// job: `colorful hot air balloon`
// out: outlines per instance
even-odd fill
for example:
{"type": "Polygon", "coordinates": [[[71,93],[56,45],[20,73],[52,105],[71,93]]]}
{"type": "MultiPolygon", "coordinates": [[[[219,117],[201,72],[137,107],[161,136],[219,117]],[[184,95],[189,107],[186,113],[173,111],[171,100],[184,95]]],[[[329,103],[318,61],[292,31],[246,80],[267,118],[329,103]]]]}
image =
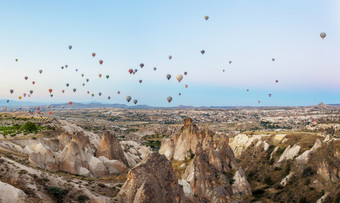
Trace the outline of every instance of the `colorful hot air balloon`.
{"type": "Polygon", "coordinates": [[[170,56],[169,54],[168,59],[171,60],[172,58],[171,54],[170,56]]]}
{"type": "Polygon", "coordinates": [[[204,19],[207,20],[209,19],[209,16],[205,16],[204,19]]]}
{"type": "Polygon", "coordinates": [[[25,98],[27,94],[25,93],[23,93],[23,95],[25,98]]]}
{"type": "Polygon", "coordinates": [[[189,86],[186,84],[185,87],[186,88],[189,86]]]}
{"type": "Polygon", "coordinates": [[[119,96],[120,92],[120,91],[118,91],[117,93],[119,96]]]}
{"type": "Polygon", "coordinates": [[[139,83],[142,83],[142,80],[139,80],[139,83]]]}
{"type": "Polygon", "coordinates": [[[74,69],[76,70],[77,73],[78,71],[78,69],[74,69]]]}
{"type": "Polygon", "coordinates": [[[94,94],[92,92],[91,96],[94,97],[94,94]]]}
{"type": "Polygon", "coordinates": [[[138,99],[134,99],[133,102],[135,104],[137,104],[138,101],[136,100],[138,99]]]}
{"type": "Polygon", "coordinates": [[[183,80],[183,75],[179,74],[176,76],[176,80],[177,78],[178,82],[181,82],[182,78],[183,80]]]}
{"type": "Polygon", "coordinates": [[[49,115],[52,115],[52,113],[53,112],[49,111],[49,115]]]}
{"type": "Polygon", "coordinates": [[[110,76],[108,75],[106,75],[106,77],[108,80],[110,76]]]}
{"type": "Polygon", "coordinates": [[[205,50],[201,50],[201,51],[202,56],[205,52],[205,50]]]}
{"type": "Polygon", "coordinates": [[[92,53],[92,56],[95,57],[96,55],[96,53],[92,53]]]}
{"type": "Polygon", "coordinates": [[[23,98],[20,96],[17,98],[20,100],[23,98]]]}
{"type": "Polygon", "coordinates": [[[185,77],[187,74],[187,72],[184,72],[185,77]]]}
{"type": "Polygon", "coordinates": [[[102,65],[103,64],[103,60],[99,60],[99,64],[102,65]]]}
{"type": "Polygon", "coordinates": [[[326,36],[326,33],[325,32],[321,32],[320,35],[320,36],[323,40],[326,36]]]}
{"type": "Polygon", "coordinates": [[[87,91],[87,94],[91,93],[89,92],[91,91],[87,91]]]}
{"type": "Polygon", "coordinates": [[[127,102],[130,102],[131,98],[131,96],[127,96],[126,99],[127,102]]]}
{"type": "Polygon", "coordinates": [[[274,81],[277,83],[280,81],[276,80],[274,81]]]}
{"type": "Polygon", "coordinates": [[[245,90],[248,92],[249,92],[249,89],[245,90]]]}
{"type": "Polygon", "coordinates": [[[87,77],[86,82],[89,82],[89,79],[87,77]]]}
{"type": "Polygon", "coordinates": [[[72,102],[70,100],[69,105],[70,106],[72,106],[72,102]]]}
{"type": "Polygon", "coordinates": [[[82,83],[82,86],[85,86],[85,83],[82,83]]]}
{"type": "Polygon", "coordinates": [[[167,100],[169,103],[172,101],[172,97],[170,96],[169,97],[168,95],[167,100]]]}
{"type": "Polygon", "coordinates": [[[62,69],[64,69],[63,65],[61,68],[62,69]]]}
{"type": "Polygon", "coordinates": [[[225,69],[221,70],[224,72],[225,72],[225,69]]]}
{"type": "Polygon", "coordinates": [[[66,83],[66,87],[69,87],[69,83],[66,83]]]}
{"type": "Polygon", "coordinates": [[[32,81],[32,84],[35,85],[35,81],[32,81]]]}
{"type": "Polygon", "coordinates": [[[18,62],[18,59],[15,59],[16,62],[18,62]]]}
{"type": "Polygon", "coordinates": [[[102,74],[99,74],[99,78],[103,77],[102,76],[102,74]]]}
{"type": "Polygon", "coordinates": [[[144,66],[143,62],[142,64],[141,62],[140,67],[143,68],[144,66]]]}
{"type": "Polygon", "coordinates": [[[48,89],[49,93],[52,93],[53,89],[49,89],[49,91],[48,89]]]}
{"type": "Polygon", "coordinates": [[[33,94],[33,90],[28,91],[31,93],[29,94],[33,94]]]}
{"type": "Polygon", "coordinates": [[[273,96],[271,95],[273,94],[269,94],[269,97],[273,96]]]}
{"type": "Polygon", "coordinates": [[[129,69],[128,71],[131,75],[133,73],[133,69],[129,69]]]}
{"type": "Polygon", "coordinates": [[[39,72],[41,75],[43,71],[41,70],[39,70],[39,72]]]}
{"type": "Polygon", "coordinates": [[[258,101],[259,105],[261,101],[259,99],[258,101]]]}
{"type": "Polygon", "coordinates": [[[167,74],[166,77],[169,81],[171,77],[171,75],[169,74],[167,74]]]}
{"type": "Polygon", "coordinates": [[[9,100],[5,101],[8,103],[9,103],[9,100]]]}
{"type": "Polygon", "coordinates": [[[53,94],[50,94],[50,97],[53,97],[53,94]]]}
{"type": "Polygon", "coordinates": [[[23,78],[26,80],[28,80],[28,77],[26,76],[23,78]]]}
{"type": "Polygon", "coordinates": [[[62,93],[65,93],[65,90],[62,90],[62,93]]]}

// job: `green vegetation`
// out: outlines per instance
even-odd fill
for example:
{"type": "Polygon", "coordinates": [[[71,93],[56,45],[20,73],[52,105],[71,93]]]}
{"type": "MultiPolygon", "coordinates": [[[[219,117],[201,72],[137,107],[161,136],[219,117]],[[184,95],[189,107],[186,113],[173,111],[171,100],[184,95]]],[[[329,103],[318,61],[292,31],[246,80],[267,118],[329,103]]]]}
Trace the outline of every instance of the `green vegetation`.
{"type": "Polygon", "coordinates": [[[5,137],[8,135],[12,137],[16,136],[18,134],[22,134],[26,135],[30,133],[37,133],[43,130],[47,130],[49,128],[42,126],[40,126],[33,122],[29,121],[22,125],[20,125],[17,123],[7,126],[0,126],[0,134],[4,135],[5,137]]]}
{"type": "Polygon", "coordinates": [[[52,199],[56,201],[58,203],[62,203],[64,198],[68,192],[68,191],[55,186],[47,186],[45,189],[52,199]]]}

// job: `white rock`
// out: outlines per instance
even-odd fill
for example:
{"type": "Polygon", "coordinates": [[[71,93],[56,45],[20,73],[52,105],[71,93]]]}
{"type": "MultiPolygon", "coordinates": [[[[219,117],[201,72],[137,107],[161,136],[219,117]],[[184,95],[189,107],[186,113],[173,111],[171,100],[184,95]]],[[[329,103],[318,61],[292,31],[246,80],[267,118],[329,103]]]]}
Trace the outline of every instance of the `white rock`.
{"type": "Polygon", "coordinates": [[[87,177],[91,177],[91,174],[89,170],[83,167],[80,167],[79,170],[79,175],[87,177]]]}
{"type": "Polygon", "coordinates": [[[318,139],[317,139],[313,147],[309,150],[307,150],[301,154],[301,155],[296,158],[296,161],[300,164],[306,164],[308,162],[309,154],[315,151],[319,148],[321,147],[321,141],[318,139]]]}
{"type": "Polygon", "coordinates": [[[283,153],[278,161],[278,163],[282,162],[286,160],[289,160],[294,159],[295,156],[297,156],[301,147],[298,145],[294,145],[293,147],[289,146],[287,147],[283,153]]]}
{"type": "Polygon", "coordinates": [[[285,186],[287,184],[290,179],[294,174],[293,172],[290,172],[286,177],[281,180],[280,184],[283,186],[285,186]]]}
{"type": "Polygon", "coordinates": [[[264,147],[263,145],[264,148],[265,153],[269,148],[269,144],[265,141],[264,142],[264,147]]]}
{"type": "Polygon", "coordinates": [[[194,195],[193,190],[191,186],[187,181],[183,180],[178,180],[178,184],[182,186],[183,188],[184,193],[186,197],[192,198],[194,195]]]}
{"type": "Polygon", "coordinates": [[[97,158],[93,156],[94,157],[91,157],[89,164],[89,166],[90,172],[94,175],[92,176],[101,177],[108,175],[108,171],[103,162],[101,161],[97,158]]]}
{"type": "Polygon", "coordinates": [[[0,202],[3,203],[22,203],[26,202],[27,195],[21,190],[10,185],[6,183],[0,181],[0,202]]]}

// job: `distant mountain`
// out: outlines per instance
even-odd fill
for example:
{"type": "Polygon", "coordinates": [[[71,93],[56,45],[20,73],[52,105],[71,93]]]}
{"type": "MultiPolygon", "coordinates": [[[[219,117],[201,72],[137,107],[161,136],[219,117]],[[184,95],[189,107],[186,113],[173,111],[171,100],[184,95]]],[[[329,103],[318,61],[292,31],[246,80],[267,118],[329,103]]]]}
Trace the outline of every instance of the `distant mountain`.
{"type": "Polygon", "coordinates": [[[15,107],[29,107],[36,106],[47,105],[47,103],[32,102],[26,101],[17,101],[9,100],[9,102],[6,101],[8,100],[0,100],[0,106],[15,107]]]}

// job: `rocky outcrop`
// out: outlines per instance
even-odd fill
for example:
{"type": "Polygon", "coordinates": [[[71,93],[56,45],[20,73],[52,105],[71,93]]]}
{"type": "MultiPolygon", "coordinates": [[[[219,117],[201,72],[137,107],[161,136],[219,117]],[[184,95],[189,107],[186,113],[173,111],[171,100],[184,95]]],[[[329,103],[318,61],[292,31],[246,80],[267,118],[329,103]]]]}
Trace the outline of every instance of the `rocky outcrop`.
{"type": "Polygon", "coordinates": [[[301,148],[299,145],[295,145],[292,147],[289,145],[285,150],[278,161],[277,164],[281,164],[283,161],[290,160],[294,159],[298,154],[301,148]]]}
{"type": "Polygon", "coordinates": [[[114,159],[114,160],[118,160],[125,164],[126,165],[128,165],[128,162],[125,157],[124,152],[118,140],[115,135],[107,131],[108,132],[105,132],[101,139],[100,144],[98,148],[98,150],[96,154],[97,157],[103,156],[111,160],[114,159]]]}
{"type": "Polygon", "coordinates": [[[170,162],[165,156],[157,153],[152,153],[145,162],[143,162],[134,168],[129,171],[127,180],[121,189],[117,197],[119,203],[123,203],[127,202],[132,203],[147,203],[170,202],[168,203],[177,202],[186,202],[183,190],[177,182],[175,175],[170,162]]]}
{"type": "Polygon", "coordinates": [[[6,183],[4,183],[0,181],[0,202],[7,203],[25,203],[26,201],[27,195],[21,190],[14,187],[13,186],[6,183]]]}
{"type": "Polygon", "coordinates": [[[185,171],[182,175],[181,180],[178,182],[183,185],[186,197],[191,201],[196,202],[202,202],[206,201],[211,202],[227,202],[240,199],[251,194],[249,183],[247,181],[244,171],[238,167],[233,151],[229,145],[229,140],[226,136],[218,137],[218,141],[215,142],[216,135],[211,131],[206,129],[200,130],[189,117],[184,120],[184,125],[179,132],[169,139],[163,141],[162,145],[159,151],[160,153],[165,155],[168,159],[176,161],[184,161],[189,163],[188,166],[184,165],[185,171]]]}
{"type": "Polygon", "coordinates": [[[141,145],[134,141],[121,141],[120,143],[124,152],[124,155],[128,163],[129,168],[130,167],[134,167],[140,162],[148,156],[151,152],[151,150],[147,147],[141,145]]]}
{"type": "Polygon", "coordinates": [[[304,165],[308,162],[309,156],[310,154],[314,152],[319,148],[320,148],[322,144],[320,140],[318,139],[317,139],[313,147],[309,150],[307,150],[300,155],[301,156],[296,157],[296,162],[300,165],[304,165]]]}
{"type": "Polygon", "coordinates": [[[55,172],[59,170],[58,162],[56,161],[54,153],[49,149],[40,143],[36,145],[35,146],[32,153],[29,156],[29,161],[33,164],[40,168],[52,171],[53,172],[55,172]]]}

